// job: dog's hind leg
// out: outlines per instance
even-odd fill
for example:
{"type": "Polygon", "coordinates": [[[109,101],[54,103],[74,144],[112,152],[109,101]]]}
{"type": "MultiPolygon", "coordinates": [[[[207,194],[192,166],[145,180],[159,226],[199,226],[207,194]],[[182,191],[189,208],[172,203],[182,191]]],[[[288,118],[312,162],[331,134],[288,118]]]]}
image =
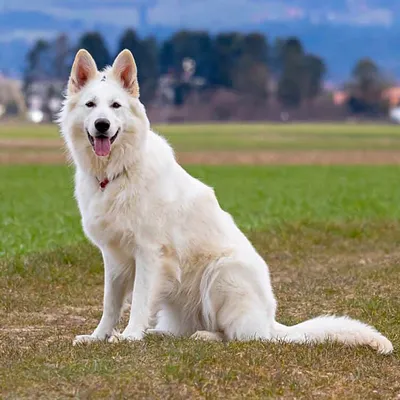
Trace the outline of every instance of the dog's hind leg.
{"type": "Polygon", "coordinates": [[[267,340],[271,339],[273,332],[273,328],[276,303],[272,291],[270,287],[269,276],[260,269],[260,273],[254,273],[259,271],[247,271],[245,264],[237,263],[230,263],[222,268],[218,276],[214,282],[210,293],[216,318],[216,331],[222,332],[226,340],[237,340],[244,341],[256,339],[267,340]],[[253,276],[249,273],[253,272],[253,276]]]}

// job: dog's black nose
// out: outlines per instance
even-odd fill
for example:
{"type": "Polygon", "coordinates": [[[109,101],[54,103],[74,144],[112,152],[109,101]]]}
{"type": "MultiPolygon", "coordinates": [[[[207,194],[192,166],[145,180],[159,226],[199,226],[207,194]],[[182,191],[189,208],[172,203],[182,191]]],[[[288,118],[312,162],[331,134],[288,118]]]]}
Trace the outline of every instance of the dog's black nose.
{"type": "Polygon", "coordinates": [[[107,132],[110,127],[110,122],[108,119],[102,118],[100,118],[96,120],[94,124],[97,131],[103,134],[107,132]]]}

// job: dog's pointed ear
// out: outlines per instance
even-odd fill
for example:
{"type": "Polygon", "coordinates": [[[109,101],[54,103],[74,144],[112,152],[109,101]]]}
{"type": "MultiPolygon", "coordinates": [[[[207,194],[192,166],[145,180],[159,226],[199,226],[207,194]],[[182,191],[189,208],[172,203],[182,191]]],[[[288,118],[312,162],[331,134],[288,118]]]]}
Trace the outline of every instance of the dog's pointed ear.
{"type": "Polygon", "coordinates": [[[135,61],[133,55],[127,48],[119,53],[115,60],[113,64],[112,69],[114,75],[121,83],[124,88],[133,96],[139,98],[139,87],[137,79],[137,69],[135,61]]]}
{"type": "Polygon", "coordinates": [[[73,64],[69,81],[68,86],[68,92],[72,94],[72,93],[76,93],[82,89],[82,88],[87,82],[95,77],[97,73],[97,67],[95,62],[89,52],[81,48],[77,53],[73,64]]]}

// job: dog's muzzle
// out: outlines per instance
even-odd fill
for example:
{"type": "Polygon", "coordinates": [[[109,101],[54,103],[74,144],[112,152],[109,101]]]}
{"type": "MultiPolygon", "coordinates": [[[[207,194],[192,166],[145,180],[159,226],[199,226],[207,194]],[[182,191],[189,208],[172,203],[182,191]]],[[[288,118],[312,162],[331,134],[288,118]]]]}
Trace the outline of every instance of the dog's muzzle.
{"type": "Polygon", "coordinates": [[[88,130],[86,131],[88,138],[89,141],[94,150],[95,154],[98,156],[107,156],[110,154],[111,150],[111,145],[113,144],[117,137],[119,133],[120,129],[118,129],[116,133],[111,137],[98,131],[96,132],[95,137],[91,135],[88,130]]]}

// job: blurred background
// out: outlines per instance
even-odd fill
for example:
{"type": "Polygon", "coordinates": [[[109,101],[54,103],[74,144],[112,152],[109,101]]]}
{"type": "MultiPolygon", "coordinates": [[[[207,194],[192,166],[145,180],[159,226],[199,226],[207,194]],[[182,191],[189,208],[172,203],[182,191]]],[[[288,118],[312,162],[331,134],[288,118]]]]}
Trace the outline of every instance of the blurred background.
{"type": "Polygon", "coordinates": [[[400,0],[34,0],[0,0],[0,398],[35,398],[222,399],[245,398],[298,399],[400,399],[399,336],[400,306],[400,51],[400,0]],[[218,346],[164,338],[135,345],[96,346],[71,350],[73,336],[92,332],[102,315],[103,271],[101,254],[85,237],[73,192],[73,168],[66,163],[66,152],[54,119],[60,108],[73,59],[79,47],[89,50],[100,69],[111,62],[124,47],[132,50],[138,66],[140,90],[153,129],[165,136],[174,148],[178,161],[187,171],[215,189],[221,207],[229,212],[270,266],[274,290],[278,300],[278,321],[291,325],[320,314],[348,315],[373,325],[394,342],[395,354],[384,359],[367,349],[346,349],[336,345],[312,347],[255,343],[218,346]]]}
{"type": "Polygon", "coordinates": [[[2,119],[19,118],[38,123],[51,121],[58,110],[73,58],[78,48],[86,48],[92,53],[100,69],[111,62],[121,49],[128,48],[133,52],[138,65],[142,99],[153,122],[248,121],[376,120],[400,122],[400,84],[400,55],[397,50],[400,31],[400,4],[394,0],[230,0],[158,0],[112,1],[40,0],[30,3],[23,0],[2,0],[0,4],[0,114],[2,119]]]}

